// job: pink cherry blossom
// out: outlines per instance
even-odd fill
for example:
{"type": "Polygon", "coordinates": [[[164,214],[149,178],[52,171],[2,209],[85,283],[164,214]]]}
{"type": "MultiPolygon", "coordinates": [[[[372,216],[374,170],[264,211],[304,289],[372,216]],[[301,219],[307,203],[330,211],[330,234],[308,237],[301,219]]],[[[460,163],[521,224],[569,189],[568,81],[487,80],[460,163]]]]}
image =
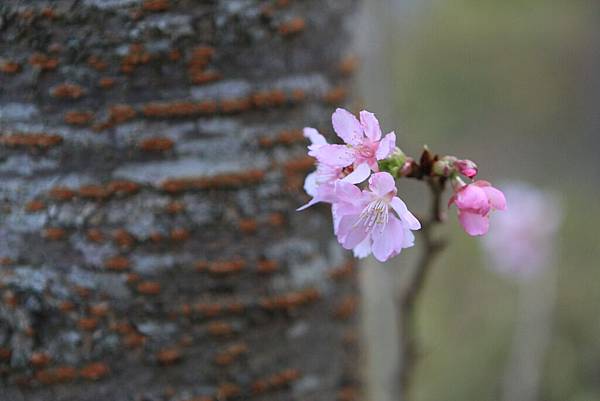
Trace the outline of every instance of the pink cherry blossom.
{"type": "Polygon", "coordinates": [[[478,172],[478,168],[476,164],[472,161],[467,159],[462,159],[464,160],[457,160],[454,164],[459,173],[471,179],[476,176],[478,172]]]}
{"type": "MultiPolygon", "coordinates": [[[[306,204],[296,210],[303,210],[317,203],[322,202],[331,203],[334,199],[334,190],[336,181],[341,180],[354,184],[361,183],[369,177],[370,173],[370,169],[368,165],[364,163],[360,165],[355,169],[351,166],[342,167],[328,164],[318,161],[316,170],[308,175],[305,180],[304,186],[305,192],[313,198],[306,204]]],[[[321,147],[329,145],[326,140],[315,128],[304,128],[304,136],[312,142],[308,147],[310,156],[313,156],[321,147]]]]}
{"type": "Polygon", "coordinates": [[[344,167],[351,165],[356,167],[362,164],[367,164],[374,172],[378,171],[378,160],[382,160],[390,156],[395,148],[395,133],[391,132],[382,138],[382,133],[379,123],[374,114],[364,110],[360,112],[360,121],[351,113],[344,109],[339,108],[332,114],[332,122],[335,133],[347,144],[343,145],[333,144],[321,144],[313,148],[309,154],[322,163],[333,166],[344,167]]]}
{"type": "Polygon", "coordinates": [[[455,204],[458,210],[459,222],[467,233],[472,236],[483,235],[487,233],[489,228],[489,219],[490,213],[494,210],[506,210],[506,200],[504,194],[499,190],[491,186],[490,182],[479,180],[470,184],[464,185],[457,189],[449,201],[449,205],[455,204]]]}
{"type": "Polygon", "coordinates": [[[497,217],[483,243],[494,268],[501,273],[524,279],[532,276],[551,264],[556,246],[556,236],[562,220],[562,211],[559,202],[554,194],[543,191],[523,183],[510,183],[505,186],[507,196],[511,202],[511,209],[497,217]]]}
{"type": "Polygon", "coordinates": [[[353,249],[356,257],[364,257],[372,253],[378,261],[383,262],[396,255],[403,249],[414,245],[414,236],[411,230],[418,230],[421,226],[419,222],[407,208],[404,202],[396,196],[397,191],[394,179],[388,172],[374,173],[369,180],[369,188],[362,191],[356,186],[344,181],[338,181],[335,188],[334,213],[334,230],[339,241],[345,249],[353,249]]]}

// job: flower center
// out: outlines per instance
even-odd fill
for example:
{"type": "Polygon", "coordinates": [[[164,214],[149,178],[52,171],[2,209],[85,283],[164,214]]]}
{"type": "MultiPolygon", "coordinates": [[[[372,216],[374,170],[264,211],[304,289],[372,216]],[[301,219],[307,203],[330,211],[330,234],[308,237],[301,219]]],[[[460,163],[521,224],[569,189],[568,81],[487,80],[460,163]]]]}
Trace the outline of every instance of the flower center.
{"type": "Polygon", "coordinates": [[[361,224],[361,223],[365,226],[365,230],[369,232],[373,230],[375,226],[379,226],[381,231],[384,229],[389,219],[389,207],[388,202],[381,198],[378,198],[367,205],[363,210],[360,215],[359,219],[356,224],[361,224]]]}

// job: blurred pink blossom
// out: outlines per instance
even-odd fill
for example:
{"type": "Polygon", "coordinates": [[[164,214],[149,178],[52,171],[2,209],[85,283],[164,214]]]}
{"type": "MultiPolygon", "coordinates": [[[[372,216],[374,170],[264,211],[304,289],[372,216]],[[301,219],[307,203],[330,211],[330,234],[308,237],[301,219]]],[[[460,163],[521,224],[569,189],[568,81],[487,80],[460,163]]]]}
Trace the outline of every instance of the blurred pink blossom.
{"type": "Polygon", "coordinates": [[[485,248],[495,269],[503,273],[524,277],[528,277],[544,268],[552,262],[557,234],[562,220],[562,213],[560,204],[554,195],[521,183],[513,183],[505,186],[505,192],[511,203],[511,209],[497,216],[492,227],[483,242],[485,248]]]}

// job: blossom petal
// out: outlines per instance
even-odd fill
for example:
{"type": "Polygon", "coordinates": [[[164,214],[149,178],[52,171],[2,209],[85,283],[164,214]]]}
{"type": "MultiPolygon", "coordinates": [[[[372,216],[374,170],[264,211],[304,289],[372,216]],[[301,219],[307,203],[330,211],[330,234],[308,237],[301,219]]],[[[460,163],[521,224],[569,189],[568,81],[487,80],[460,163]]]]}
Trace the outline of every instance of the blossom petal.
{"type": "Polygon", "coordinates": [[[360,112],[360,121],[363,128],[365,136],[372,141],[377,141],[381,138],[382,134],[379,122],[373,113],[364,110],[360,112]]]}
{"type": "Polygon", "coordinates": [[[389,132],[379,143],[379,145],[376,151],[376,156],[377,160],[382,160],[387,158],[394,152],[396,145],[396,137],[394,132],[389,132]]]}
{"type": "Polygon", "coordinates": [[[352,204],[358,204],[362,202],[363,195],[361,191],[357,186],[346,181],[339,180],[335,184],[335,197],[336,202],[342,202],[352,204]]]}
{"type": "Polygon", "coordinates": [[[355,159],[354,152],[349,147],[342,145],[326,144],[328,145],[322,145],[310,155],[314,157],[320,162],[332,166],[344,167],[353,163],[355,159]]]}
{"type": "Polygon", "coordinates": [[[357,146],[361,144],[364,140],[363,129],[360,123],[353,114],[344,109],[339,108],[332,114],[332,123],[334,130],[339,137],[344,140],[347,144],[357,146]]]}
{"type": "Polygon", "coordinates": [[[380,197],[384,197],[390,193],[396,193],[396,185],[394,179],[390,173],[384,172],[374,173],[369,180],[369,189],[380,197]]]}
{"type": "Polygon", "coordinates": [[[363,224],[359,224],[360,215],[356,214],[357,215],[350,215],[342,217],[340,221],[337,235],[340,242],[345,249],[353,249],[367,237],[368,233],[363,224]]]}
{"type": "Polygon", "coordinates": [[[366,257],[371,254],[372,251],[371,246],[371,239],[368,237],[363,240],[363,241],[353,248],[353,255],[356,257],[361,259],[366,257]]]}
{"type": "MultiPolygon", "coordinates": [[[[413,232],[408,229],[404,229],[404,235],[402,244],[401,248],[408,248],[414,246],[415,237],[413,233],[413,232]]],[[[400,252],[399,249],[398,252],[400,252]]]]}
{"type": "Polygon", "coordinates": [[[305,137],[311,141],[312,145],[323,145],[327,144],[327,142],[324,136],[319,133],[316,129],[310,127],[306,127],[303,129],[303,133],[304,137],[305,137]]]}
{"type": "Polygon", "coordinates": [[[494,208],[498,210],[506,210],[507,206],[506,203],[506,199],[502,191],[498,190],[498,189],[491,186],[486,186],[481,189],[486,193],[488,198],[490,205],[494,208]]]}
{"type": "Polygon", "coordinates": [[[405,227],[411,230],[419,230],[421,227],[419,220],[409,211],[405,203],[398,197],[393,197],[390,203],[392,207],[396,212],[400,218],[402,222],[405,227]]]}
{"type": "Polygon", "coordinates": [[[460,189],[456,194],[456,198],[454,202],[460,210],[466,210],[475,211],[481,214],[485,214],[489,211],[490,207],[487,195],[483,189],[476,185],[468,185],[460,189]]]}
{"type": "Polygon", "coordinates": [[[465,211],[459,211],[459,221],[462,226],[467,233],[472,236],[484,235],[488,232],[489,226],[489,217],[480,214],[467,212],[465,211]]]}
{"type": "Polygon", "coordinates": [[[354,169],[354,171],[342,179],[342,181],[348,182],[353,184],[357,184],[362,182],[368,178],[371,172],[370,166],[366,163],[362,163],[354,169]]]}
{"type": "Polygon", "coordinates": [[[380,262],[384,262],[402,249],[404,230],[400,221],[393,216],[390,216],[388,221],[383,230],[380,230],[379,227],[375,227],[371,235],[372,239],[372,251],[375,258],[380,262]]]}
{"type": "Polygon", "coordinates": [[[317,192],[318,185],[317,182],[317,173],[316,171],[307,175],[305,179],[304,185],[304,189],[307,194],[313,197],[316,196],[317,192]]]}

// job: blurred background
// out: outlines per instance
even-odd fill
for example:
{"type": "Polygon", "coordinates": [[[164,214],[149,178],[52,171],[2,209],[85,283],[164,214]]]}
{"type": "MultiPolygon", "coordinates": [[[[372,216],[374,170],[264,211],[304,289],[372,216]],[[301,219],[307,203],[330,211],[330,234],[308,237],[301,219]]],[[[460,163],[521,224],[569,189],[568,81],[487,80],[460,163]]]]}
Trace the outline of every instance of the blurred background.
{"type": "MultiPolygon", "coordinates": [[[[421,343],[421,358],[412,392],[414,401],[504,400],[511,391],[505,372],[514,364],[515,331],[527,339],[527,330],[548,344],[539,348],[543,356],[527,370],[538,370],[537,391],[522,399],[587,401],[600,399],[600,318],[598,314],[600,270],[600,241],[597,234],[600,223],[600,168],[598,162],[600,115],[600,47],[599,2],[573,0],[551,1],[538,0],[366,0],[356,34],[363,64],[360,80],[361,103],[377,113],[385,130],[396,130],[399,145],[407,153],[416,156],[424,143],[435,152],[471,158],[480,165],[479,177],[497,183],[518,180],[555,194],[563,207],[563,224],[553,245],[555,258],[540,275],[526,282],[502,275],[490,269],[479,239],[466,236],[460,230],[454,210],[450,210],[446,229],[452,243],[433,269],[418,307],[418,330],[421,343]]],[[[402,281],[419,250],[409,250],[386,267],[369,260],[362,271],[363,279],[367,370],[370,386],[369,399],[380,401],[390,399],[395,385],[393,376],[396,341],[392,292],[402,281]]],[[[409,209],[423,209],[417,187],[404,182],[409,209]]]]}

